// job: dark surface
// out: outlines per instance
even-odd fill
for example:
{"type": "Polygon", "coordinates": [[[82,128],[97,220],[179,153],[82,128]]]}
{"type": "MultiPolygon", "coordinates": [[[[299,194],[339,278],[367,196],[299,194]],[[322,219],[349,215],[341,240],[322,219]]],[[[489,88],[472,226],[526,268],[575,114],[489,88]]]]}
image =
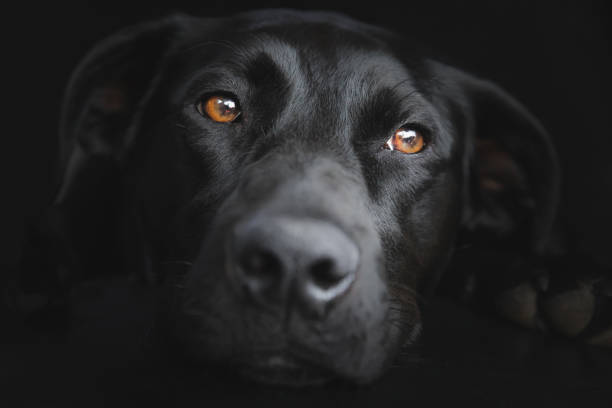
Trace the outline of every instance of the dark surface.
{"type": "Polygon", "coordinates": [[[73,311],[73,323],[67,332],[56,328],[54,333],[13,326],[7,347],[3,347],[0,356],[2,363],[2,401],[12,401],[8,406],[73,406],[86,407],[127,405],[142,406],[296,406],[383,406],[390,404],[410,406],[477,405],[498,407],[513,406],[584,406],[609,407],[612,403],[612,350],[586,346],[524,330],[494,319],[476,315],[444,299],[434,298],[426,307],[425,330],[419,357],[403,356],[385,376],[372,385],[358,387],[335,383],[320,388],[292,389],[253,385],[200,370],[169,364],[150,349],[148,335],[152,320],[152,291],[118,281],[86,284],[74,292],[73,298],[79,308],[73,311]]]}

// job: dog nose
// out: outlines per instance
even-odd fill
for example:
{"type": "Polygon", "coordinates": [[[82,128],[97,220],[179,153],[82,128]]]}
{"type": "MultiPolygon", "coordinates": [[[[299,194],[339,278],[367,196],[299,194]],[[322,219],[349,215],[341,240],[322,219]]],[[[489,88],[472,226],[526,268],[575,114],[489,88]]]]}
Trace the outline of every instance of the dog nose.
{"type": "Polygon", "coordinates": [[[301,303],[315,310],[327,305],[348,291],[354,279],[359,262],[359,251],[355,242],[338,227],[331,223],[315,219],[259,216],[240,223],[235,227],[230,248],[229,259],[234,260],[233,267],[229,268],[233,276],[233,282],[249,296],[258,301],[269,304],[286,302],[289,296],[298,296],[301,303]]]}

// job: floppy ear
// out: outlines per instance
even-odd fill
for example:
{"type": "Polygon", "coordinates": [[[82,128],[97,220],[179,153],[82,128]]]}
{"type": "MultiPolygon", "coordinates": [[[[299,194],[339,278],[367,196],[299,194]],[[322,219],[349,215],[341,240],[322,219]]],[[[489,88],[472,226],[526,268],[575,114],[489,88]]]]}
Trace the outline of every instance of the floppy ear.
{"type": "Polygon", "coordinates": [[[543,127],[525,107],[495,84],[459,72],[455,72],[455,79],[465,98],[464,107],[467,111],[466,159],[467,177],[466,204],[463,223],[464,229],[471,239],[486,243],[493,241],[511,244],[517,249],[538,253],[545,249],[556,213],[559,192],[560,172],[556,153],[549,137],[543,127]]]}
{"type": "Polygon", "coordinates": [[[491,306],[501,315],[514,322],[530,328],[538,328],[601,345],[612,346],[612,271],[600,266],[569,248],[557,247],[559,237],[550,237],[556,211],[560,179],[558,162],[550,140],[540,123],[518,102],[492,83],[474,78],[464,73],[455,72],[453,81],[464,96],[463,109],[466,114],[466,162],[468,186],[465,193],[467,201],[464,223],[464,247],[456,251],[450,279],[443,283],[442,290],[459,296],[465,300],[491,306]]]}
{"type": "Polygon", "coordinates": [[[129,149],[139,126],[140,115],[144,107],[155,90],[164,65],[165,57],[172,49],[180,30],[186,26],[191,19],[185,16],[176,15],[161,20],[144,23],[123,30],[97,44],[76,68],[67,87],[63,103],[60,127],[60,161],[63,179],[62,190],[70,189],[70,174],[69,167],[73,166],[77,153],[120,161],[129,149]]]}
{"type": "Polygon", "coordinates": [[[30,233],[30,242],[26,242],[25,259],[20,281],[23,287],[40,287],[40,283],[55,279],[50,269],[62,270],[112,273],[122,269],[117,259],[123,256],[123,244],[128,238],[118,219],[131,217],[125,211],[123,198],[126,188],[121,184],[125,158],[132,147],[139,128],[142,111],[155,90],[164,67],[165,56],[171,51],[181,31],[192,19],[182,16],[173,16],[168,18],[135,26],[122,31],[99,43],[80,63],[71,77],[64,99],[60,127],[60,142],[58,190],[53,203],[30,233]],[[38,259],[34,264],[30,259],[38,259]]]}

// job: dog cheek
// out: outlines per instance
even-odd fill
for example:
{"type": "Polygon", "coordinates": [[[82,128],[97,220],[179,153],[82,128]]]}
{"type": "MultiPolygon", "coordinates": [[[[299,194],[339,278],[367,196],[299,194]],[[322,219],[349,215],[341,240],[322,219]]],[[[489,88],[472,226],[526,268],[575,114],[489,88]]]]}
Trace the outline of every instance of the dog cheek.
{"type": "Polygon", "coordinates": [[[234,323],[241,318],[236,305],[233,301],[224,275],[222,251],[202,251],[194,261],[188,272],[168,288],[175,300],[174,313],[172,317],[173,323],[170,329],[189,357],[209,361],[222,361],[231,357],[235,349],[240,347],[239,342],[244,336],[239,331],[242,325],[234,323]]]}
{"type": "Polygon", "coordinates": [[[458,203],[458,190],[451,177],[440,177],[441,181],[432,187],[420,200],[415,203],[408,219],[408,234],[410,238],[413,257],[416,263],[415,288],[422,293],[427,293],[433,290],[449,261],[455,243],[460,222],[461,207],[458,203]]]}
{"type": "Polygon", "coordinates": [[[204,360],[222,360],[231,354],[234,343],[233,339],[239,337],[230,331],[224,323],[227,319],[223,312],[224,308],[224,300],[223,291],[218,287],[211,287],[206,283],[190,280],[185,283],[186,288],[181,295],[176,318],[175,334],[189,356],[204,360]],[[213,308],[210,304],[216,304],[219,308],[213,308]]]}

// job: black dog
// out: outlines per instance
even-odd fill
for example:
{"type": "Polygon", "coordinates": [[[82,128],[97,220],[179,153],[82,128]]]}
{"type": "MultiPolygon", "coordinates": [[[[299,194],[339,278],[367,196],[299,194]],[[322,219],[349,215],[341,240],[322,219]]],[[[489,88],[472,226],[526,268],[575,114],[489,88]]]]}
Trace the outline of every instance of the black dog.
{"type": "Polygon", "coordinates": [[[445,284],[470,297],[475,287],[508,318],[532,327],[544,327],[610,344],[602,306],[607,282],[562,274],[564,285],[552,285],[553,278],[538,263],[548,251],[559,187],[558,165],[552,145],[541,125],[515,100],[496,86],[423,56],[416,47],[386,31],[333,14],[265,10],[222,19],[205,19],[177,16],[125,30],[97,46],[78,67],[68,88],[62,117],[61,184],[54,204],[46,216],[42,234],[49,240],[43,265],[32,267],[45,273],[24,278],[25,284],[62,287],[79,277],[127,271],[164,284],[169,295],[160,298],[160,325],[190,358],[225,364],[262,382],[311,383],[337,376],[359,382],[370,381],[387,368],[401,347],[412,344],[421,331],[419,297],[433,288],[455,254],[460,269],[445,284]],[[477,262],[471,266],[464,261],[472,258],[477,247],[477,262]],[[50,261],[60,273],[48,274],[50,261]]]}

